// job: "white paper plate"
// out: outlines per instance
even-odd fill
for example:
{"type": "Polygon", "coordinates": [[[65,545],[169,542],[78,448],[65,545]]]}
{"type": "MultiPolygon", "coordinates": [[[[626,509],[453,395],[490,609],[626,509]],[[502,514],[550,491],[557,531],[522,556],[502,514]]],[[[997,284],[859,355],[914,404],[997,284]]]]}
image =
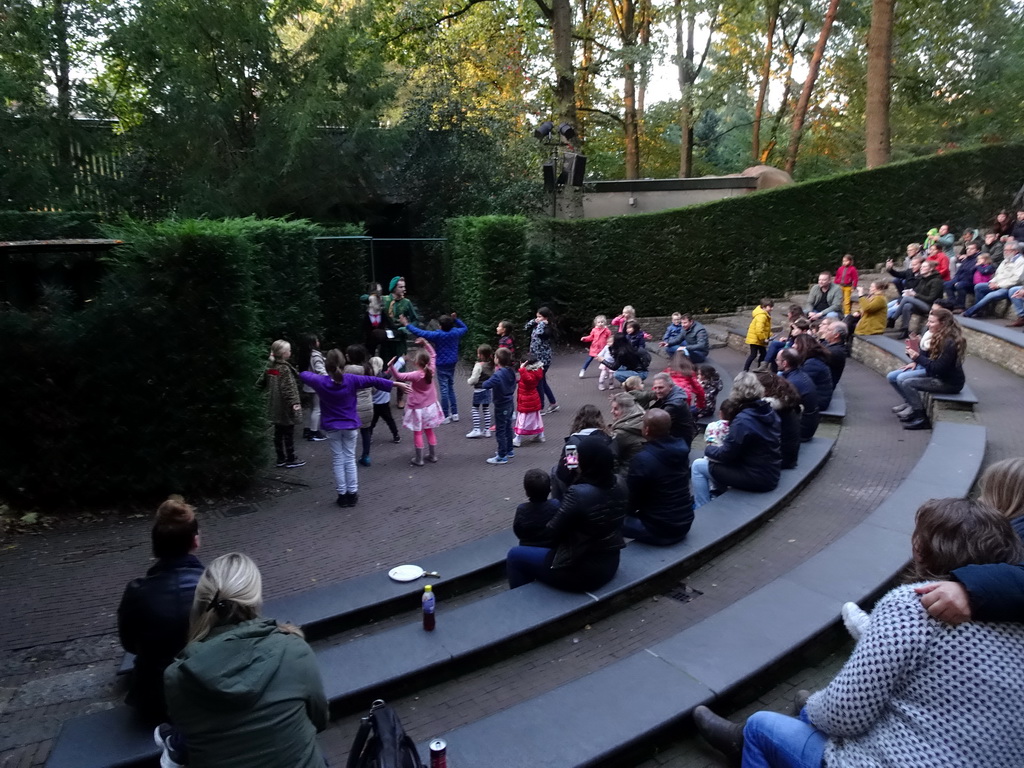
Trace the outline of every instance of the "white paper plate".
{"type": "Polygon", "coordinates": [[[424,573],[424,569],[418,565],[406,564],[392,568],[387,575],[393,580],[401,582],[408,582],[416,580],[422,577],[424,573]]]}

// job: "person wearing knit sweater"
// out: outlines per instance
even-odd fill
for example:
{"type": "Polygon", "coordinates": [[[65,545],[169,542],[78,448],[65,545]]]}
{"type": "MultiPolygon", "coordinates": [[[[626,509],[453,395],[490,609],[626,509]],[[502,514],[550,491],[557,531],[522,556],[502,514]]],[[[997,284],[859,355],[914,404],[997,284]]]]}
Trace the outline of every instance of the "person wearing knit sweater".
{"type": "Polygon", "coordinates": [[[963,499],[930,500],[918,510],[913,538],[913,577],[921,583],[896,587],[879,601],[849,660],[825,689],[810,696],[798,718],[769,712],[756,712],[742,727],[721,719],[702,706],[693,713],[698,729],[718,748],[742,753],[743,766],[790,766],[931,768],[937,766],[1024,766],[1024,676],[1020,673],[1024,649],[1024,624],[975,621],[954,626],[930,617],[917,590],[926,582],[951,579],[953,571],[972,563],[1018,563],[1024,560],[1024,546],[1005,517],[984,503],[963,499]]]}

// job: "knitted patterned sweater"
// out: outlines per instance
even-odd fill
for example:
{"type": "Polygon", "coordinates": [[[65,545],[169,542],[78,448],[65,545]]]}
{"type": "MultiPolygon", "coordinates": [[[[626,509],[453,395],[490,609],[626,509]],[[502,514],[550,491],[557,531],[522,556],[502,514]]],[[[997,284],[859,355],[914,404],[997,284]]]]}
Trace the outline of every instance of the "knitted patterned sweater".
{"type": "Polygon", "coordinates": [[[954,626],[928,617],[913,584],[895,588],[882,598],[872,612],[870,624],[844,666],[827,688],[809,697],[805,711],[813,725],[828,736],[825,753],[825,766],[848,768],[872,767],[931,768],[938,766],[1024,766],[1024,625],[1013,623],[970,623],[954,626]]]}

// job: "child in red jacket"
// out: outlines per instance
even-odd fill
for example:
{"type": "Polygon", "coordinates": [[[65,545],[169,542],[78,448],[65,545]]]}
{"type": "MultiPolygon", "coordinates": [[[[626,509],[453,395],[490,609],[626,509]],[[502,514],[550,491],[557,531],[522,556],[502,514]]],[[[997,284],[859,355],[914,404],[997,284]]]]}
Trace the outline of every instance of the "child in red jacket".
{"type": "Polygon", "coordinates": [[[579,373],[579,378],[584,378],[586,370],[594,359],[601,356],[611,337],[611,330],[608,326],[606,315],[599,315],[594,318],[594,325],[589,335],[581,337],[581,342],[589,342],[588,358],[584,363],[579,373]]]}
{"type": "Polygon", "coordinates": [[[519,384],[517,394],[517,414],[514,432],[513,446],[520,447],[522,436],[532,436],[535,441],[545,442],[543,419],[541,414],[542,404],[538,387],[544,375],[543,367],[537,356],[531,353],[526,358],[519,370],[519,384]]]}
{"type": "Polygon", "coordinates": [[[845,254],[842,258],[842,263],[835,276],[835,283],[842,288],[843,296],[843,308],[844,316],[850,315],[852,306],[852,291],[858,287],[859,275],[854,263],[854,258],[852,254],[845,254]]]}

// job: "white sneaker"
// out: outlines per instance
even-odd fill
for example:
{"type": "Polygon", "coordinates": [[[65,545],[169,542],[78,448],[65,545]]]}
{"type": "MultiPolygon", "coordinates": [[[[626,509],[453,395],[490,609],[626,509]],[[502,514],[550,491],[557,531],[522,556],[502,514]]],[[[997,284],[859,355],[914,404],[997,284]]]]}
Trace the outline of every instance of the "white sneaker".
{"type": "Polygon", "coordinates": [[[583,370],[581,369],[579,373],[578,378],[580,378],[581,379],[585,377],[585,370],[583,370]]]}
{"type": "Polygon", "coordinates": [[[842,607],[841,613],[844,625],[852,637],[857,641],[870,624],[870,614],[864,611],[854,602],[846,602],[842,607]]]}
{"type": "Polygon", "coordinates": [[[603,383],[599,383],[598,388],[599,391],[605,391],[607,388],[605,384],[603,383]]]}
{"type": "Polygon", "coordinates": [[[484,433],[480,430],[475,428],[468,433],[464,436],[471,439],[483,437],[484,433]]]}
{"type": "Polygon", "coordinates": [[[519,435],[515,435],[513,439],[512,443],[514,447],[521,447],[522,444],[521,439],[519,435]]]}
{"type": "Polygon", "coordinates": [[[451,415],[451,421],[455,423],[457,423],[461,420],[459,414],[455,413],[451,415]]]}
{"type": "Polygon", "coordinates": [[[488,429],[483,431],[482,436],[483,437],[488,438],[493,437],[495,436],[495,432],[490,429],[488,429]]]}
{"type": "Polygon", "coordinates": [[[534,436],[533,440],[536,442],[544,443],[546,440],[544,433],[542,433],[535,436],[534,436]]]}
{"type": "Polygon", "coordinates": [[[449,424],[452,421],[450,417],[445,417],[440,424],[445,425],[449,424]]]}

